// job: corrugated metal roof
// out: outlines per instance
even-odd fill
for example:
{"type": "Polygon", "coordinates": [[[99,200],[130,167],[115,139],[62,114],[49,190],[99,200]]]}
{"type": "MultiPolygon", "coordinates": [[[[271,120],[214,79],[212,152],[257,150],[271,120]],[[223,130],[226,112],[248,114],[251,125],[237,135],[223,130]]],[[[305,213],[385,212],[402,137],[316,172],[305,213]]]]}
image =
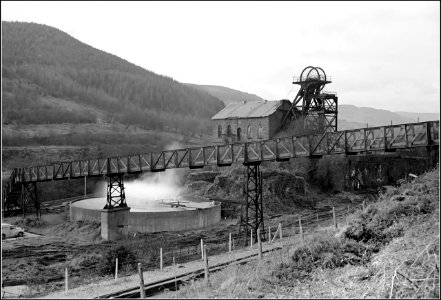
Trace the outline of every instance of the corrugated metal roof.
{"type": "Polygon", "coordinates": [[[249,118],[264,117],[268,116],[272,114],[282,105],[285,100],[279,100],[275,101],[250,101],[246,102],[230,103],[210,119],[221,119],[244,118],[249,118]]]}

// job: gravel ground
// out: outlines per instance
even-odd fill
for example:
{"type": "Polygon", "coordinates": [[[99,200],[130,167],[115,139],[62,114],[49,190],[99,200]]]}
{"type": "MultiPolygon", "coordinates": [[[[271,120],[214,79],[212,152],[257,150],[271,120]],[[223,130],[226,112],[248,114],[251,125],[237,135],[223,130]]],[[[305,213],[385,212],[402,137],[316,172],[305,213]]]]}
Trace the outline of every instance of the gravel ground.
{"type": "MultiPolygon", "coordinates": [[[[69,298],[74,298],[78,299],[85,298],[94,298],[103,295],[116,292],[127,289],[139,287],[139,277],[137,273],[133,275],[117,279],[117,281],[113,280],[105,280],[98,282],[71,289],[67,292],[61,291],[49,294],[40,298],[66,299],[69,298]]],[[[202,259],[175,266],[170,266],[166,267],[162,270],[148,271],[143,272],[144,282],[145,285],[164,279],[170,278],[201,269],[204,267],[202,259]]],[[[225,253],[208,258],[209,266],[213,266],[245,257],[252,254],[257,254],[257,247],[255,244],[251,250],[249,247],[233,251],[230,253],[225,253]]],[[[292,238],[285,238],[287,239],[269,244],[266,243],[261,246],[263,251],[294,243],[292,238]]]]}
{"type": "Polygon", "coordinates": [[[28,232],[24,232],[24,233],[23,237],[13,237],[7,238],[0,243],[2,243],[2,247],[7,244],[13,241],[25,239],[30,238],[37,238],[41,236],[42,235],[34,233],[28,232]]]}

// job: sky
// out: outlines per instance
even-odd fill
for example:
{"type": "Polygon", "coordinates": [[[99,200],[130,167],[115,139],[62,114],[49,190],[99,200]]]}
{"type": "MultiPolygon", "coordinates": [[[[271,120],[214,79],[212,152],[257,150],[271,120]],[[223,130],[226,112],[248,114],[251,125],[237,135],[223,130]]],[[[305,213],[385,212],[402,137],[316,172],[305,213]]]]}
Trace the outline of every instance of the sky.
{"type": "Polygon", "coordinates": [[[155,73],[171,77],[180,82],[223,86],[254,94],[268,100],[294,99],[299,87],[292,84],[292,76],[298,76],[305,67],[314,66],[323,68],[332,81],[324,90],[337,92],[340,104],[351,104],[357,106],[399,111],[440,113],[440,1],[390,2],[384,1],[362,2],[265,2],[261,1],[227,2],[126,2],[87,1],[83,2],[1,2],[1,21],[13,21],[32,22],[52,26],[93,47],[115,55],[155,73]]]}

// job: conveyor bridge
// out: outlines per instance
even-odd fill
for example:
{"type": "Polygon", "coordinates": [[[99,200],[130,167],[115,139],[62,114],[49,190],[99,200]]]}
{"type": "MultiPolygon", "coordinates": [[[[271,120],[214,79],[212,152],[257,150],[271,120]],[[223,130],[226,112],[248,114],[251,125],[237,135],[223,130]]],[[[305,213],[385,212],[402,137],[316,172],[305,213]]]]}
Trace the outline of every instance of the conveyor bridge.
{"type": "MultiPolygon", "coordinates": [[[[111,199],[106,207],[110,209],[119,205],[126,206],[122,179],[125,174],[145,172],[158,172],[174,168],[186,168],[195,169],[210,165],[222,167],[230,166],[234,163],[241,163],[246,166],[256,168],[255,172],[258,179],[259,166],[262,161],[285,161],[297,157],[319,157],[324,155],[341,154],[352,155],[362,153],[370,154],[376,151],[384,151],[388,152],[406,148],[439,146],[439,121],[422,122],[383,126],[298,136],[291,136],[280,138],[253,142],[203,146],[157,152],[105,158],[99,159],[80,160],[55,163],[49,165],[15,168],[3,190],[3,210],[5,214],[19,208],[25,210],[26,206],[34,204],[38,214],[40,204],[37,198],[36,182],[40,182],[97,176],[108,176],[110,181],[117,183],[109,185],[107,198],[111,199]]],[[[259,185],[256,181],[254,194],[259,195],[259,185]]]]}

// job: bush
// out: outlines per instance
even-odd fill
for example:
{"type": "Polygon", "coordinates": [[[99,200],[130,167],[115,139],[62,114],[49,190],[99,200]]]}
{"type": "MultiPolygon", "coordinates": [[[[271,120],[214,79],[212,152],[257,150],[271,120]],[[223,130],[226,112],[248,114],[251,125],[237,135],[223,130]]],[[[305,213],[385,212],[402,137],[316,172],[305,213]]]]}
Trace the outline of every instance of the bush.
{"type": "Polygon", "coordinates": [[[97,267],[98,272],[105,275],[114,274],[115,270],[115,261],[118,257],[118,269],[120,270],[131,271],[136,270],[137,262],[136,257],[132,251],[124,246],[120,245],[121,246],[113,247],[104,254],[103,258],[97,267]]]}
{"type": "Polygon", "coordinates": [[[344,156],[335,155],[331,156],[325,156],[321,158],[318,162],[312,178],[317,185],[324,191],[339,191],[343,190],[345,182],[346,159],[344,156]]]}

